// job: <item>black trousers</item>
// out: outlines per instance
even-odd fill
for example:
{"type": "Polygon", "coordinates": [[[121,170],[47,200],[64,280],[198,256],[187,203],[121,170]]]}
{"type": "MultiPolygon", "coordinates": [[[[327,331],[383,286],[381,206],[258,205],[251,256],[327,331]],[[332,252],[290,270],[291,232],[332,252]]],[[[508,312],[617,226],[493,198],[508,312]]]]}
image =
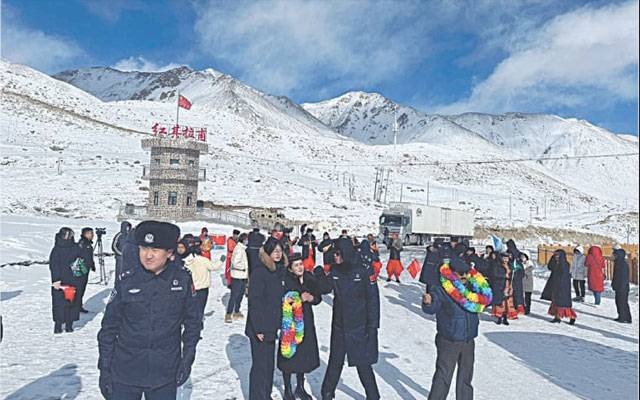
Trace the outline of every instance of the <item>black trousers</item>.
{"type": "Polygon", "coordinates": [[[528,314],[530,312],[532,299],[532,292],[525,292],[525,312],[528,314]]]}
{"type": "Polygon", "coordinates": [[[227,306],[227,314],[238,313],[240,309],[241,304],[245,290],[246,284],[246,280],[242,279],[231,279],[231,291],[227,306]]]}
{"type": "Polygon", "coordinates": [[[78,296],[79,300],[78,300],[81,307],[83,307],[84,303],[83,302],[83,298],[86,291],[86,289],[88,282],[88,274],[79,278],[79,284],[77,289],[76,296],[78,296]]]}
{"type": "Polygon", "coordinates": [[[196,301],[198,305],[201,316],[204,316],[204,313],[207,301],[208,300],[209,288],[203,288],[205,289],[200,289],[196,291],[196,301]]]}
{"type": "Polygon", "coordinates": [[[275,364],[275,341],[260,341],[255,337],[250,337],[252,359],[252,363],[250,373],[250,377],[249,400],[271,400],[271,393],[272,389],[275,364]]]}
{"type": "Polygon", "coordinates": [[[583,299],[586,295],[586,293],[585,280],[578,280],[574,279],[573,282],[574,289],[577,297],[582,297],[583,299]]]}
{"type": "Polygon", "coordinates": [[[473,387],[471,383],[473,378],[474,362],[475,343],[473,339],[467,342],[460,342],[448,340],[436,334],[436,346],[437,350],[436,369],[432,382],[431,390],[428,399],[431,400],[446,400],[449,391],[456,364],[458,368],[456,380],[456,400],[473,400],[473,387]]]}
{"type": "MultiPolygon", "coordinates": [[[[332,338],[330,353],[327,369],[323,381],[321,390],[322,394],[334,394],[338,384],[344,366],[346,355],[346,349],[344,339],[332,338]]],[[[365,390],[366,396],[366,400],[379,400],[380,396],[377,385],[374,373],[370,364],[356,366],[359,378],[365,390]]]]}
{"type": "Polygon", "coordinates": [[[619,319],[626,322],[631,322],[632,319],[628,301],[629,290],[623,290],[621,291],[615,291],[615,297],[616,307],[619,319]]]}

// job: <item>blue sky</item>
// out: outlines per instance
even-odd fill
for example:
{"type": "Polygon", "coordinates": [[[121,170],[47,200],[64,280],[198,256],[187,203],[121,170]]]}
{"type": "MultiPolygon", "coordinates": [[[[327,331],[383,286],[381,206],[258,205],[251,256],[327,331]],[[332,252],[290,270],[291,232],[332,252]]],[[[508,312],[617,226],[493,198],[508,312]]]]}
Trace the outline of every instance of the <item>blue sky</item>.
{"type": "Polygon", "coordinates": [[[268,93],[288,96],[297,102],[312,102],[334,97],[351,90],[378,92],[397,102],[430,112],[457,113],[470,111],[496,113],[510,112],[542,112],[583,119],[616,132],[638,134],[638,1],[515,0],[423,1],[298,1],[264,0],[260,1],[148,0],[4,0],[2,6],[2,57],[50,73],[86,66],[112,66],[125,70],[158,71],[185,64],[195,69],[214,68],[268,93]]]}

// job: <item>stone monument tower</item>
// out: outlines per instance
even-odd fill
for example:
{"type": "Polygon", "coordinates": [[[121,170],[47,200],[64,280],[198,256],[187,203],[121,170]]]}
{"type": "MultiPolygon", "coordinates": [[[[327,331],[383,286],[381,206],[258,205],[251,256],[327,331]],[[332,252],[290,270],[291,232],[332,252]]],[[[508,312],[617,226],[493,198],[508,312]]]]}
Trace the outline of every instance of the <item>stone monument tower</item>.
{"type": "Polygon", "coordinates": [[[195,217],[196,209],[196,203],[198,199],[198,182],[206,180],[206,170],[199,167],[199,153],[208,151],[208,145],[202,141],[165,137],[154,137],[142,140],[142,148],[150,151],[150,164],[143,169],[143,179],[149,180],[149,195],[147,203],[147,213],[148,217],[160,220],[175,221],[191,219],[195,217]]]}

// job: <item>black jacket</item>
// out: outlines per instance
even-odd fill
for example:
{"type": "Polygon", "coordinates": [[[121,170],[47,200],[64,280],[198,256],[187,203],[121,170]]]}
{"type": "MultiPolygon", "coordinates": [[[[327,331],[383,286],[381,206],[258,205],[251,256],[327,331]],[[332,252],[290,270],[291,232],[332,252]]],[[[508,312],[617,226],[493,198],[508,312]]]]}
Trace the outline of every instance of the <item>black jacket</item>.
{"type": "Polygon", "coordinates": [[[323,300],[317,280],[312,273],[305,271],[303,277],[304,284],[300,284],[299,279],[288,270],[284,275],[284,290],[283,294],[290,291],[295,291],[301,294],[305,292],[310,293],[314,298],[314,302],[303,302],[304,328],[304,334],[302,342],[297,347],[296,352],[292,358],[287,359],[282,356],[280,350],[278,353],[277,365],[280,370],[287,373],[308,373],[319,367],[320,362],[314,317],[312,306],[319,304],[323,300]]]}
{"type": "Polygon", "coordinates": [[[265,337],[265,341],[275,341],[277,337],[277,333],[281,325],[282,313],[282,296],[284,292],[284,266],[287,262],[286,255],[283,255],[283,259],[277,264],[273,262],[268,254],[261,248],[259,252],[259,265],[254,268],[250,277],[250,283],[248,299],[248,313],[245,330],[245,334],[249,337],[254,337],[258,334],[263,334],[265,337]]]}
{"type": "Polygon", "coordinates": [[[549,300],[553,302],[556,307],[572,308],[571,287],[571,277],[569,265],[566,259],[566,253],[562,250],[557,250],[555,254],[559,254],[558,260],[554,257],[548,262],[548,269],[551,270],[551,274],[543,290],[541,298],[545,300],[549,300]]]}
{"type": "Polygon", "coordinates": [[[301,246],[303,259],[307,259],[311,250],[312,252],[312,256],[315,261],[316,254],[316,249],[318,245],[316,238],[313,234],[304,234],[300,239],[297,244],[297,245],[301,246]]]}
{"type": "Polygon", "coordinates": [[[95,271],[94,253],[93,242],[88,240],[82,236],[78,243],[79,253],[80,251],[80,257],[84,260],[87,270],[95,271]]]}
{"type": "Polygon", "coordinates": [[[333,263],[329,274],[325,275],[321,267],[317,267],[314,271],[314,275],[319,278],[320,287],[324,295],[333,292],[334,296],[333,301],[332,328],[331,336],[332,348],[334,341],[343,341],[347,352],[349,366],[368,365],[376,363],[378,359],[378,351],[377,332],[380,320],[380,309],[379,292],[370,261],[363,258],[355,250],[350,239],[341,238],[336,241],[336,245],[340,250],[345,261],[339,265],[333,263]]]}
{"type": "Polygon", "coordinates": [[[332,254],[333,254],[331,250],[333,244],[333,240],[329,238],[330,239],[324,239],[319,243],[318,247],[319,251],[323,253],[323,264],[328,265],[329,265],[334,262],[333,261],[332,254]]]}
{"type": "Polygon", "coordinates": [[[626,260],[626,252],[622,249],[616,249],[613,251],[614,259],[614,269],[611,283],[613,291],[629,291],[630,287],[629,282],[629,266],[626,260]]]}
{"type": "Polygon", "coordinates": [[[430,285],[439,285],[439,278],[440,274],[438,269],[442,263],[442,259],[439,251],[436,249],[432,251],[427,250],[427,253],[422,268],[419,279],[419,281],[425,284],[430,285]]]}
{"type": "Polygon", "coordinates": [[[74,286],[79,285],[79,277],[75,276],[71,268],[74,262],[80,255],[79,247],[74,243],[72,239],[68,240],[64,240],[57,235],[56,234],[55,244],[50,254],[49,261],[49,265],[51,276],[51,282],[55,282],[59,281],[63,284],[74,286]]]}
{"type": "Polygon", "coordinates": [[[109,373],[114,381],[122,384],[147,388],[156,388],[175,382],[180,363],[191,365],[195,358],[196,345],[199,340],[202,327],[202,313],[197,301],[190,272],[172,261],[163,272],[157,275],[144,269],[139,262],[125,264],[120,279],[116,283],[106,307],[98,337],[99,358],[98,367],[102,372],[109,373]]]}

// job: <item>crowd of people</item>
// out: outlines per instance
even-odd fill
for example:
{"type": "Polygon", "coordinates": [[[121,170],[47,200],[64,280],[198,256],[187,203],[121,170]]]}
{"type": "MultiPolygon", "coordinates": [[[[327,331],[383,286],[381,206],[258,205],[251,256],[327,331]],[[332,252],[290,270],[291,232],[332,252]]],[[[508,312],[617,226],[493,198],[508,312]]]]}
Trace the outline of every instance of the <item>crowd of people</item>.
{"type": "MultiPolygon", "coordinates": [[[[305,375],[321,366],[313,308],[322,302],[322,295],[333,294],[330,353],[321,388],[322,400],[333,399],[345,362],[356,368],[368,400],[381,398],[372,366],[378,359],[378,330],[380,326],[380,303],[377,283],[382,267],[377,240],[371,234],[361,241],[344,230],[334,239],[326,231],[318,242],[311,227],[301,227],[301,238],[290,238],[291,232],[278,224],[266,237],[258,228],[243,233],[235,229],[226,242],[226,252],[218,257],[206,227],[198,235],[182,234],[175,224],[146,220],[135,227],[124,221],[112,247],[116,258],[116,280],[107,304],[98,338],[99,349],[100,391],[108,399],[175,399],[177,388],[187,381],[195,358],[211,282],[211,271],[224,270],[224,280],[230,292],[223,322],[245,321],[245,333],[249,339],[252,363],[249,375],[249,400],[270,399],[276,367],[282,374],[285,400],[311,399],[305,388],[305,375]],[[240,312],[244,295],[248,297],[247,317],[240,312]],[[322,263],[317,266],[316,255],[322,252],[322,263]]],[[[456,239],[428,244],[419,279],[427,287],[421,300],[423,312],[436,315],[436,366],[428,399],[446,399],[456,367],[456,399],[472,399],[474,353],[480,313],[489,312],[503,326],[531,312],[534,264],[529,252],[520,249],[512,239],[498,249],[488,245],[482,254],[456,239]]],[[[77,244],[72,229],[61,228],[50,256],[54,333],[73,332],[73,322],[79,319],[89,270],[94,270],[92,228],[84,228],[77,244]]],[[[582,246],[575,247],[570,264],[564,250],[556,250],[547,265],[550,275],[540,297],[551,302],[548,312],[556,324],[566,317],[572,325],[577,317],[571,302],[585,302],[586,281],[597,306],[604,290],[605,266],[601,247],[591,245],[585,257],[582,246]]],[[[629,268],[624,250],[618,247],[614,251],[615,266],[612,281],[620,323],[630,323],[629,295],[629,268]]],[[[400,283],[402,242],[395,235],[390,240],[386,280],[400,283]]]]}

